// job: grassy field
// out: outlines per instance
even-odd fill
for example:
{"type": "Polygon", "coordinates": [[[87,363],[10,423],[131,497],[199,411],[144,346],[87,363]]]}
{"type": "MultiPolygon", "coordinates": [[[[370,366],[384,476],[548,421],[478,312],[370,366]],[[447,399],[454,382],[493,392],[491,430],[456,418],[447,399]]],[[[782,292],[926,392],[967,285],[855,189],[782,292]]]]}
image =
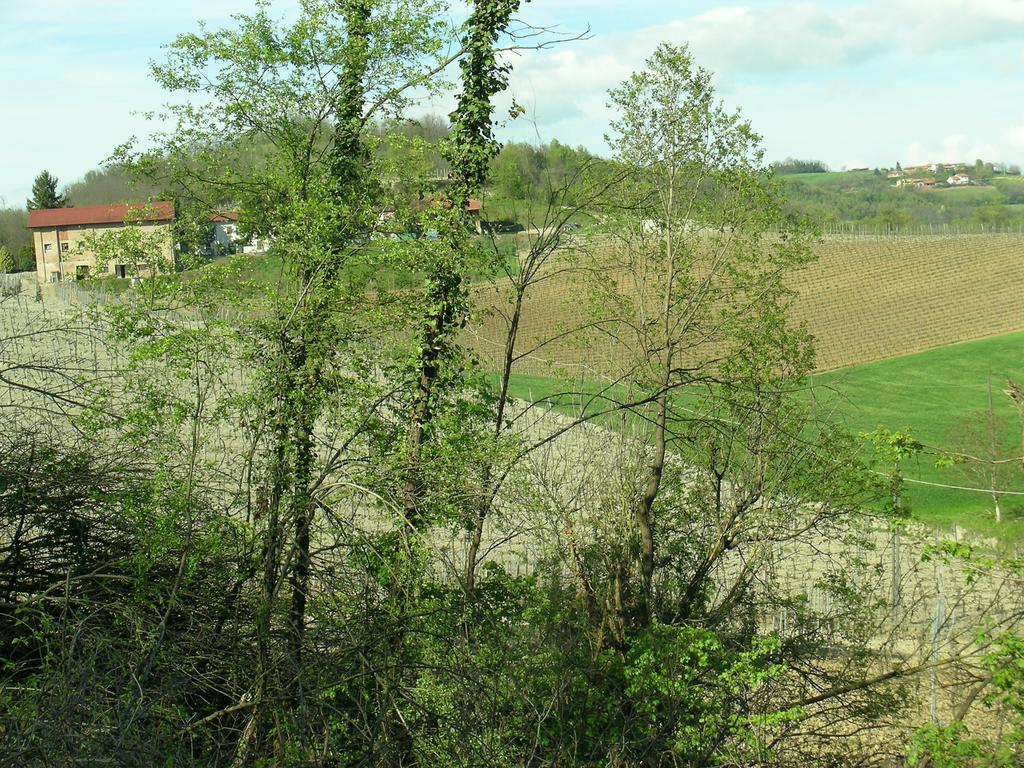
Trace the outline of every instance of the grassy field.
{"type": "MultiPolygon", "coordinates": [[[[388,290],[401,290],[411,288],[422,283],[423,275],[400,264],[394,256],[387,253],[391,241],[381,239],[367,244],[345,270],[345,274],[358,286],[367,286],[388,290]]],[[[222,270],[227,286],[236,291],[244,290],[247,285],[265,288],[280,286],[292,279],[280,255],[272,253],[251,254],[239,254],[216,259],[211,263],[222,270]]],[[[514,235],[501,235],[494,238],[482,237],[477,238],[479,265],[473,268],[472,278],[478,279],[490,276],[494,271],[493,263],[495,258],[503,259],[513,271],[517,267],[516,252],[516,239],[514,235]]],[[[199,271],[188,271],[181,273],[186,279],[196,276],[199,271]]]]}
{"type": "Polygon", "coordinates": [[[794,181],[807,183],[818,186],[840,187],[871,185],[876,184],[875,180],[880,178],[884,180],[885,176],[877,177],[872,169],[867,171],[835,171],[823,173],[788,174],[778,177],[785,182],[794,181]]]}
{"type": "MultiPolygon", "coordinates": [[[[989,380],[993,390],[993,408],[1005,457],[1021,455],[1021,424],[1010,400],[1002,391],[1008,378],[1024,382],[1024,333],[1014,333],[976,341],[950,345],[930,351],[852,367],[815,376],[808,382],[815,397],[854,433],[869,432],[881,426],[890,430],[908,430],[930,448],[946,450],[969,448],[973,452],[985,446],[963,445],[963,434],[986,424],[989,380]]],[[[956,525],[1012,545],[1024,541],[1024,496],[1003,496],[1004,523],[995,525],[990,494],[907,482],[907,499],[915,519],[946,530],[956,525]]],[[[902,471],[910,481],[952,486],[978,487],[983,481],[966,473],[964,467],[936,467],[934,453],[926,453],[906,463],[902,471]]],[[[515,397],[537,401],[580,386],[551,378],[517,375],[512,388],[515,397]]],[[[1015,464],[1001,489],[1024,492],[1024,471],[1015,464]]],[[[570,413],[579,411],[579,398],[565,397],[553,402],[557,410],[570,413]]],[[[597,392],[597,384],[585,384],[582,391],[597,392]]]]}
{"type": "MultiPolygon", "coordinates": [[[[1021,424],[1010,400],[1003,392],[1008,378],[1024,382],[1024,333],[1013,333],[990,338],[954,344],[920,353],[855,366],[814,377],[816,394],[823,402],[831,404],[852,431],[863,432],[883,426],[891,430],[909,429],[925,445],[948,450],[960,448],[975,455],[988,447],[965,437],[972,432],[985,437],[989,386],[991,380],[993,409],[1003,457],[1021,456],[1021,424]]],[[[1004,524],[1001,531],[994,525],[992,500],[988,494],[909,483],[908,496],[915,515],[937,526],[958,525],[1001,538],[1024,541],[1024,496],[1003,497],[1004,524]]],[[[964,467],[938,468],[933,455],[923,455],[903,468],[906,478],[945,485],[976,487],[985,483],[967,473],[964,467]]],[[[1024,473],[1016,463],[1003,489],[1024,492],[1024,473]]]]}
{"type": "Polygon", "coordinates": [[[977,205],[988,203],[1002,203],[1006,198],[997,186],[975,187],[967,187],[952,187],[927,190],[931,194],[939,195],[960,204],[977,205]]]}

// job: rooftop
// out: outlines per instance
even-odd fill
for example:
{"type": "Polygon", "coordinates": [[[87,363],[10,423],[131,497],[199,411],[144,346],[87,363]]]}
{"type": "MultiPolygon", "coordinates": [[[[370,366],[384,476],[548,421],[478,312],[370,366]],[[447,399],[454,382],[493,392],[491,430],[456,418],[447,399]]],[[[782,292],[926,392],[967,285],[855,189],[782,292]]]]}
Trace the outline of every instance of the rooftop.
{"type": "Polygon", "coordinates": [[[32,210],[29,214],[28,225],[30,229],[98,224],[123,224],[127,218],[133,221],[148,222],[170,221],[175,218],[174,204],[169,201],[153,201],[148,203],[140,203],[88,206],[76,208],[64,208],[32,210]]]}

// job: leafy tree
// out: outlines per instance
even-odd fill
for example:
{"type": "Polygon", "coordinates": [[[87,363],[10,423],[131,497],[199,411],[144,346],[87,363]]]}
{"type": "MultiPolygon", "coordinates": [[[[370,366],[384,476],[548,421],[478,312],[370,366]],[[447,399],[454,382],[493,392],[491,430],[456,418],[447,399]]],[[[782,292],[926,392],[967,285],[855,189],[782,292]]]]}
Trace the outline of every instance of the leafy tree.
{"type": "Polygon", "coordinates": [[[58,194],[57,190],[58,180],[48,172],[44,170],[33,180],[32,195],[26,202],[26,207],[30,210],[66,207],[67,203],[67,194],[58,194]]]}
{"type": "Polygon", "coordinates": [[[16,271],[30,271],[34,270],[36,265],[35,250],[31,243],[26,243],[21,246],[17,253],[17,258],[15,266],[16,271]]]}
{"type": "Polygon", "coordinates": [[[982,159],[977,159],[971,174],[973,180],[986,180],[995,175],[995,170],[993,164],[984,162],[982,159]]]}
{"type": "MultiPolygon", "coordinates": [[[[90,170],[80,179],[67,185],[65,194],[69,205],[76,206],[86,206],[127,202],[136,202],[159,197],[162,190],[160,186],[132,173],[130,169],[115,163],[96,170],[90,170]]],[[[186,190],[175,190],[179,193],[175,197],[186,197],[186,190]]]]}
{"type": "Polygon", "coordinates": [[[959,421],[951,432],[948,452],[964,479],[973,486],[989,489],[992,501],[995,523],[1001,523],[1003,519],[1002,498],[1005,490],[1013,485],[1013,481],[1019,474],[1019,458],[1016,454],[1020,449],[1020,444],[1013,444],[1006,438],[1013,428],[994,407],[991,385],[989,381],[987,406],[985,410],[969,414],[959,421]]]}
{"type": "Polygon", "coordinates": [[[8,252],[15,256],[18,262],[16,266],[20,269],[30,268],[34,263],[34,255],[30,233],[27,229],[27,212],[23,209],[0,208],[0,243],[7,248],[8,252]],[[33,254],[26,267],[21,256],[22,249],[27,246],[33,254]]]}
{"type": "Polygon", "coordinates": [[[762,155],[749,124],[716,103],[709,72],[694,65],[688,50],[662,44],[641,71],[611,92],[612,103],[619,111],[610,140],[620,162],[635,170],[635,198],[624,202],[629,213],[622,251],[633,265],[627,271],[635,285],[635,300],[614,289],[605,292],[598,310],[614,320],[605,326],[610,330],[621,323],[622,343],[639,357],[627,370],[632,389],[652,394],[653,456],[644,487],[635,505],[640,554],[636,617],[640,627],[650,623],[656,549],[654,507],[659,495],[670,438],[673,391],[696,384],[722,363],[712,364],[694,340],[714,334],[717,343],[741,356],[759,346],[757,354],[779,353],[788,356],[773,362],[778,371],[805,364],[807,353],[799,336],[779,336],[778,319],[787,294],[779,279],[784,269],[798,266],[810,256],[798,240],[780,249],[769,248],[761,237],[778,213],[759,166],[762,155]],[[756,309],[742,297],[756,293],[762,297],[756,309]],[[702,233],[716,230],[730,233],[722,241],[702,233]],[[727,339],[731,329],[741,329],[746,338],[727,339]],[[773,338],[787,339],[785,345],[771,345],[773,338]],[[710,296],[723,297],[724,304],[716,306],[710,296]],[[769,269],[756,267],[762,258],[769,269]],[[751,272],[739,268],[749,262],[751,272]]]}

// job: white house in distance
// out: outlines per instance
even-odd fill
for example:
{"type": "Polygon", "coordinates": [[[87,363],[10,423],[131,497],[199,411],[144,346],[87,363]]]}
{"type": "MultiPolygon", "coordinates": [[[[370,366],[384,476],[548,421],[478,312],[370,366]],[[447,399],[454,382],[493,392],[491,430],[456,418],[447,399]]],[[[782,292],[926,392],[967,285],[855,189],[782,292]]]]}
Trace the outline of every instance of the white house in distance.
{"type": "Polygon", "coordinates": [[[237,243],[239,239],[237,228],[238,213],[232,211],[210,215],[210,222],[212,223],[213,245],[216,250],[230,251],[231,247],[237,243]]]}
{"type": "Polygon", "coordinates": [[[951,186],[965,186],[969,185],[970,181],[969,177],[965,174],[958,173],[947,178],[947,183],[951,186]]]}
{"type": "Polygon", "coordinates": [[[243,241],[239,233],[238,221],[240,216],[237,211],[228,211],[212,215],[209,219],[213,226],[213,247],[216,255],[240,251],[247,254],[266,251],[270,244],[270,239],[253,237],[247,241],[243,241]]]}

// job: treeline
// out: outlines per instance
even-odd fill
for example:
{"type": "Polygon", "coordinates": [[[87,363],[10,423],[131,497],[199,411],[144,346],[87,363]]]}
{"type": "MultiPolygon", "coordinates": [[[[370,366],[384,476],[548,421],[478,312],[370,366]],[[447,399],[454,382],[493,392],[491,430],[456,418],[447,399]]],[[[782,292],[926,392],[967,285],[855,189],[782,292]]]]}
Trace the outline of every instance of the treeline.
{"type": "Polygon", "coordinates": [[[814,173],[826,173],[830,170],[825,163],[815,160],[801,160],[793,158],[787,158],[784,160],[771,163],[770,166],[776,175],[788,175],[814,173]]]}
{"type": "MultiPolygon", "coordinates": [[[[987,185],[947,193],[909,188],[896,189],[882,172],[831,174],[814,179],[784,177],[828,173],[828,167],[820,161],[788,158],[770,165],[773,174],[784,178],[785,210],[792,219],[805,219],[824,227],[846,223],[882,230],[946,227],[972,230],[1024,228],[1024,183],[1020,183],[1019,168],[977,161],[967,172],[987,185]]],[[[524,226],[535,211],[584,176],[594,183],[613,177],[618,169],[614,160],[553,140],[546,143],[506,142],[490,162],[484,194],[487,219],[524,226]]],[[[370,145],[379,162],[389,170],[384,177],[408,198],[429,199],[445,186],[451,170],[442,148],[452,129],[446,117],[427,114],[420,117],[373,121],[369,127],[370,145]]],[[[148,199],[166,194],[181,202],[185,212],[197,201],[202,208],[235,207],[240,203],[212,185],[192,184],[188,189],[168,187],[166,175],[154,159],[145,178],[118,162],[93,171],[63,188],[69,206],[80,206],[148,199]]],[[[25,208],[0,208],[0,243],[12,255],[16,270],[32,270],[34,261],[25,208]]],[[[233,163],[240,174],[250,174],[275,150],[269,140],[256,136],[243,139],[232,149],[233,163]]],[[[218,154],[215,146],[194,154],[190,161],[198,169],[218,154]]],[[[201,239],[193,222],[181,225],[183,241],[201,239]]],[[[321,149],[326,139],[321,135],[316,142],[321,149]]]]}
{"type": "Polygon", "coordinates": [[[536,145],[523,142],[507,142],[491,163],[489,182],[495,195],[511,200],[548,200],[553,193],[566,187],[572,179],[579,177],[587,169],[592,169],[594,164],[599,158],[582,146],[574,148],[554,139],[545,144],[536,145]]]}

